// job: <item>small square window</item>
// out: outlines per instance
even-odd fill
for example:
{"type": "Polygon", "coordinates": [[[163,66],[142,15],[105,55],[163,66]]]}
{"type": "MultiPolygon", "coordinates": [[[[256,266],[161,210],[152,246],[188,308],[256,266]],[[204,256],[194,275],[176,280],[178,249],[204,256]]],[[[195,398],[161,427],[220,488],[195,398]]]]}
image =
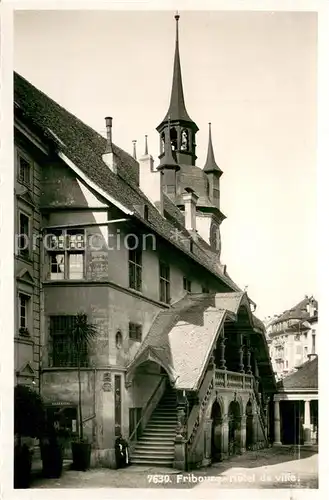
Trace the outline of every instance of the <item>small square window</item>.
{"type": "Polygon", "coordinates": [[[129,325],[129,339],[141,342],[142,338],[142,325],[135,323],[130,322],[129,325]]]}

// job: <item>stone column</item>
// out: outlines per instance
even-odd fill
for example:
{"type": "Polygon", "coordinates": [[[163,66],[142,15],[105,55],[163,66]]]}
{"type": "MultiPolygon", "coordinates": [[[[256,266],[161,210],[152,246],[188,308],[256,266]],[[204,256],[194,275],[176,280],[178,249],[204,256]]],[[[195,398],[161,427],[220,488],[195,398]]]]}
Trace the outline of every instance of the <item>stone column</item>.
{"type": "Polygon", "coordinates": [[[304,400],[304,422],[303,427],[304,441],[304,445],[311,445],[311,429],[310,408],[310,401],[308,400],[304,400]]]}
{"type": "Polygon", "coordinates": [[[281,440],[281,432],[280,411],[280,401],[274,401],[274,441],[273,445],[276,446],[280,446],[282,445],[281,440]]]}
{"type": "Polygon", "coordinates": [[[258,393],[259,383],[259,371],[257,361],[255,357],[254,362],[254,373],[256,388],[256,389],[258,393]]]}
{"type": "Polygon", "coordinates": [[[226,340],[224,336],[223,336],[219,338],[219,350],[220,356],[219,365],[219,369],[224,370],[226,370],[225,351],[225,340],[226,340]]]}
{"type": "Polygon", "coordinates": [[[205,466],[209,465],[211,462],[211,444],[212,424],[212,419],[206,419],[204,423],[204,454],[203,458],[202,465],[205,466]]]}
{"type": "Polygon", "coordinates": [[[240,422],[239,437],[239,453],[242,454],[246,452],[246,415],[243,415],[241,418],[240,422]]]}
{"type": "Polygon", "coordinates": [[[249,345],[247,348],[246,357],[246,362],[247,374],[251,375],[252,374],[251,359],[251,353],[249,345]]]}
{"type": "Polygon", "coordinates": [[[242,334],[240,334],[238,335],[239,349],[239,371],[240,373],[244,373],[244,353],[243,338],[242,334]]]}
{"type": "Polygon", "coordinates": [[[257,412],[254,412],[253,414],[253,418],[252,437],[252,448],[253,450],[257,449],[258,445],[258,426],[259,428],[258,416],[257,412]]]}
{"type": "Polygon", "coordinates": [[[186,421],[186,417],[182,394],[180,394],[181,398],[180,404],[178,405],[177,412],[177,419],[178,421],[174,446],[174,456],[173,467],[180,470],[185,470],[186,468],[186,421]]]}
{"type": "Polygon", "coordinates": [[[222,459],[224,459],[228,458],[229,453],[228,446],[229,430],[228,415],[224,415],[223,419],[222,420],[221,433],[222,431],[221,440],[221,451],[222,459]]]}

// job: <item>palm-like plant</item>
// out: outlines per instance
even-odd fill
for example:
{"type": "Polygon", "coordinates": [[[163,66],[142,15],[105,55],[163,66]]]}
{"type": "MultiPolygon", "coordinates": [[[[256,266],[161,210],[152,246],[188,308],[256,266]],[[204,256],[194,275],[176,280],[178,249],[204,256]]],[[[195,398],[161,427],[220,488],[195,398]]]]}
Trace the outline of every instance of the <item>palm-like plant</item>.
{"type": "Polygon", "coordinates": [[[82,408],[81,385],[81,366],[86,350],[97,336],[97,327],[93,324],[88,322],[87,314],[80,312],[76,315],[73,327],[70,333],[71,342],[76,354],[78,377],[78,400],[79,422],[79,440],[83,442],[83,431],[82,408]]]}

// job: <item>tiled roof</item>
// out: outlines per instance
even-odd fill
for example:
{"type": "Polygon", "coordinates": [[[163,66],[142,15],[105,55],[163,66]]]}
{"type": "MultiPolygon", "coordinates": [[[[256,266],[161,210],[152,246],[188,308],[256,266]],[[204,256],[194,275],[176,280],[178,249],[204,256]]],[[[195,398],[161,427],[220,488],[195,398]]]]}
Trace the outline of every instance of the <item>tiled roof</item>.
{"type": "Polygon", "coordinates": [[[170,309],[159,313],[152,325],[136,356],[135,360],[149,347],[154,351],[164,365],[175,377],[175,387],[181,389],[196,389],[210,350],[219,327],[225,316],[225,311],[216,309],[210,305],[212,299],[202,294],[186,295],[170,309]]]}
{"type": "Polygon", "coordinates": [[[281,380],[278,385],[279,392],[286,391],[291,391],[295,389],[318,389],[318,359],[317,357],[312,360],[308,361],[299,367],[297,371],[281,380]]]}
{"type": "MultiPolygon", "coordinates": [[[[311,315],[307,311],[306,307],[312,297],[308,298],[306,297],[296,305],[283,313],[269,324],[273,325],[289,319],[309,319],[311,315]]],[[[314,305],[317,310],[318,307],[318,303],[314,298],[314,305]]]]}
{"type": "MultiPolygon", "coordinates": [[[[209,294],[188,294],[169,309],[158,313],[150,329],[134,359],[128,368],[128,372],[133,370],[139,359],[143,359],[143,354],[150,349],[161,361],[163,365],[172,375],[175,379],[175,387],[180,389],[195,390],[201,380],[201,376],[209,356],[217,334],[226,317],[226,313],[230,312],[236,315],[244,299],[248,308],[247,295],[242,292],[238,293],[232,292],[231,293],[209,294]]],[[[266,348],[266,341],[263,342],[266,348]]],[[[269,366],[270,361],[268,356],[269,366]]]]}
{"type": "MultiPolygon", "coordinates": [[[[132,156],[113,144],[113,149],[118,165],[118,174],[116,175],[107,167],[102,158],[106,145],[106,139],[89,127],[15,72],[14,77],[14,99],[17,116],[31,124],[47,139],[52,143],[56,141],[58,149],[62,152],[93,182],[130,210],[134,211],[134,215],[140,222],[171,243],[217,277],[231,290],[239,290],[238,286],[233,282],[229,276],[223,273],[217,259],[216,255],[210,256],[210,252],[205,252],[202,246],[195,242],[192,253],[188,242],[191,234],[181,225],[181,238],[177,234],[177,224],[164,218],[139,188],[135,181],[138,164],[132,156]],[[149,216],[147,222],[134,208],[145,204],[149,206],[149,216]]],[[[170,207],[170,200],[165,199],[165,206],[170,207]]],[[[173,216],[176,211],[173,205],[170,210],[173,216]]],[[[181,224],[181,217],[176,223],[181,224]]]]}

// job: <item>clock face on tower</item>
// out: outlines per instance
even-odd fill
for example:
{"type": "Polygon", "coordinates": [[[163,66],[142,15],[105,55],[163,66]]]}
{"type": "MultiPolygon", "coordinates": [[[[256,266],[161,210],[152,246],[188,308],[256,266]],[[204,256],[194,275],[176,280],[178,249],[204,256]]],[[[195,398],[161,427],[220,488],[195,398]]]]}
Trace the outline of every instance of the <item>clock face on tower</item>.
{"type": "Polygon", "coordinates": [[[213,222],[211,225],[210,232],[210,245],[213,251],[216,252],[220,257],[221,249],[221,238],[219,225],[213,222]]]}

